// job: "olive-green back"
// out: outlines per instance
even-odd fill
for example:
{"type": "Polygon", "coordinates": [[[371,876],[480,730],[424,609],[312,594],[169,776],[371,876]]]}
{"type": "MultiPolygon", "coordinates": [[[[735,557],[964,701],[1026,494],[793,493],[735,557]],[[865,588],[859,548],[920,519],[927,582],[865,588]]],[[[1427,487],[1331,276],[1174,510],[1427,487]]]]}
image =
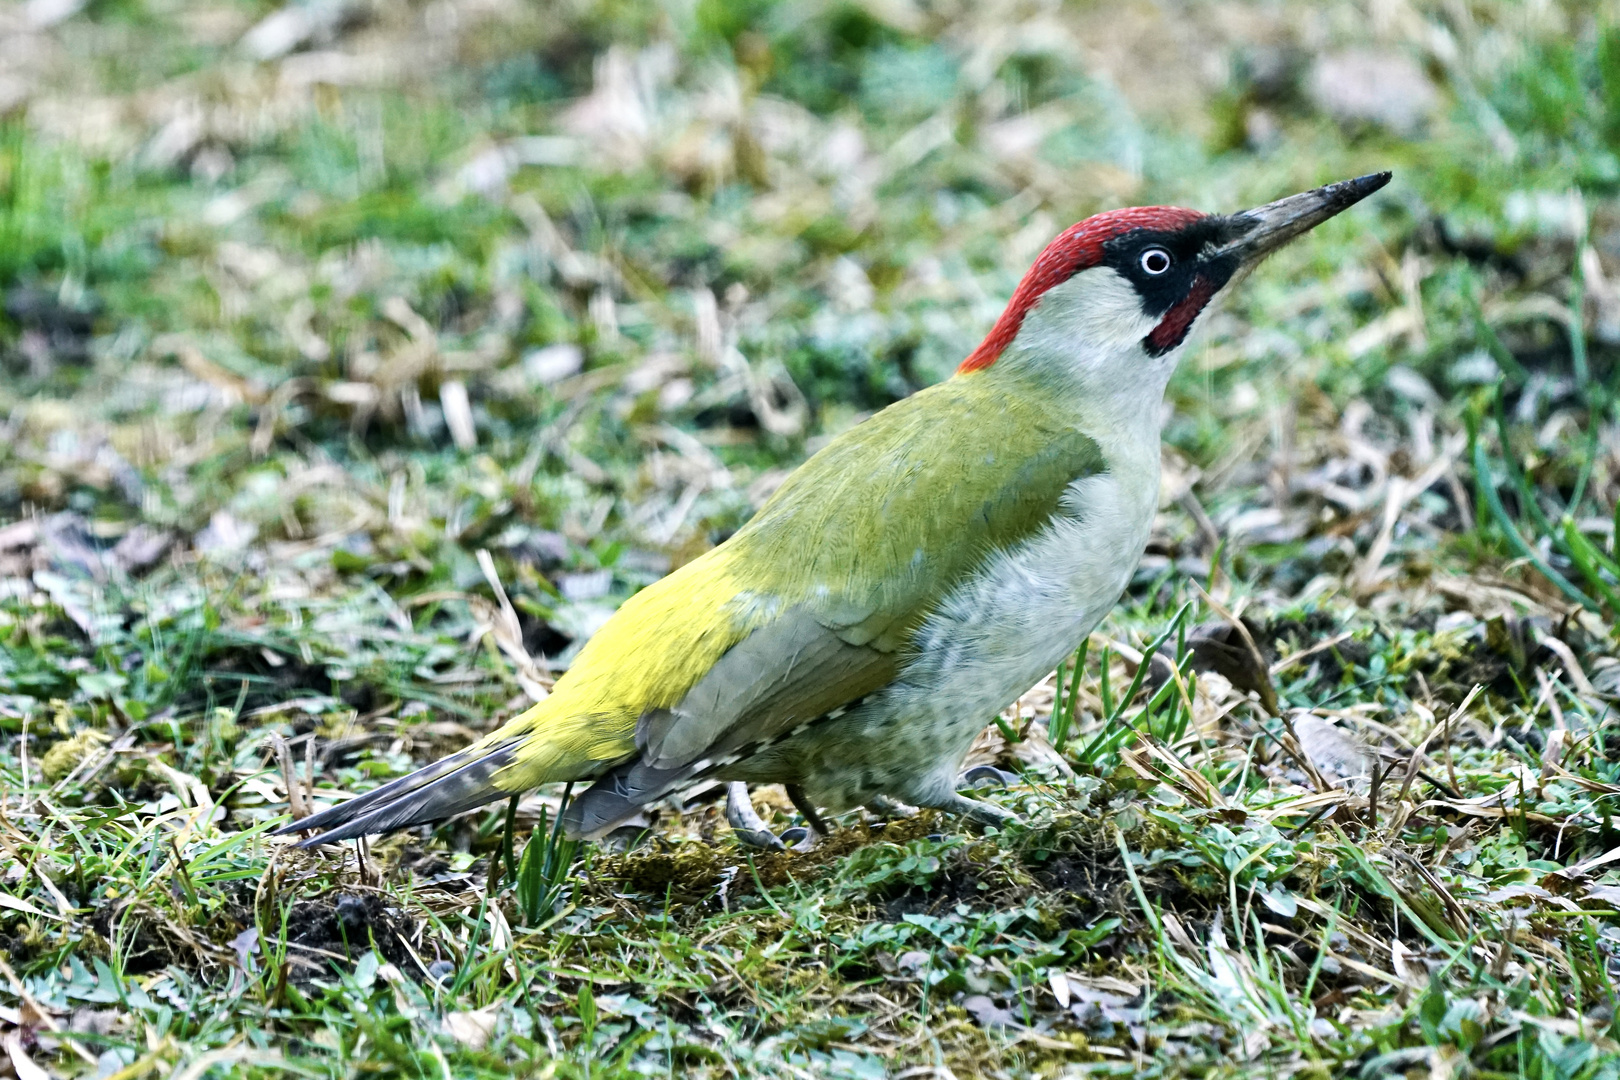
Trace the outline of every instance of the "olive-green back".
{"type": "Polygon", "coordinates": [[[1034,534],[1052,517],[1069,483],[1105,468],[1098,446],[1064,417],[1024,395],[1004,396],[994,379],[974,375],[955,378],[920,392],[839,436],[795,473],[728,545],[735,577],[741,585],[803,604],[846,641],[891,651],[901,646],[942,598],[989,557],[1034,534]]]}

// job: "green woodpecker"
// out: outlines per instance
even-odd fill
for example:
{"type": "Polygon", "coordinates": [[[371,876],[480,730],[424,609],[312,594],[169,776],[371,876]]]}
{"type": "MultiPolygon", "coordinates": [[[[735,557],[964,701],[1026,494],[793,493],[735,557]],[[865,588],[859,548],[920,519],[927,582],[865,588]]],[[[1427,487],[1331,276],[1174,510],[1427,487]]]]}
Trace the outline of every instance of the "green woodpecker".
{"type": "Polygon", "coordinates": [[[908,804],[1001,823],[1008,812],[958,794],[958,773],[970,745],[987,721],[1054,668],[1106,615],[1134,574],[1158,505],[1162,399],[1188,334],[1224,293],[1269,252],[1387,184],[1389,172],[1329,185],[1226,217],[1173,207],[1129,208],[1098,214],[1063,231],[1038,257],[989,334],[951,378],[896,403],[837,437],[794,472],[750,521],[724,543],[635,595],[586,644],[549,697],[471,746],[404,778],[288,826],[286,830],[326,830],[305,843],[335,841],[433,821],[551,782],[592,781],[568,807],[562,823],[572,837],[600,837],[651,804],[707,777],[730,782],[728,815],[743,840],[776,847],[748,803],[747,783],[783,783],[811,828],[821,828],[816,810],[908,804]]]}

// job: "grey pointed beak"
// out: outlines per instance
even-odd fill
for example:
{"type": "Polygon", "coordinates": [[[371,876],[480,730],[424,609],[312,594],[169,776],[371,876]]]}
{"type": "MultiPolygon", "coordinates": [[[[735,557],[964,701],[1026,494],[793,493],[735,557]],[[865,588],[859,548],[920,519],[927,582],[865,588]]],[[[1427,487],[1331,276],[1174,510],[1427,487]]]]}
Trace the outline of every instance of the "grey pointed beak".
{"type": "Polygon", "coordinates": [[[1384,187],[1393,175],[1387,171],[1341,181],[1288,197],[1230,216],[1226,219],[1232,239],[1220,249],[1219,254],[1235,256],[1241,266],[1251,266],[1286,243],[1384,187]]]}

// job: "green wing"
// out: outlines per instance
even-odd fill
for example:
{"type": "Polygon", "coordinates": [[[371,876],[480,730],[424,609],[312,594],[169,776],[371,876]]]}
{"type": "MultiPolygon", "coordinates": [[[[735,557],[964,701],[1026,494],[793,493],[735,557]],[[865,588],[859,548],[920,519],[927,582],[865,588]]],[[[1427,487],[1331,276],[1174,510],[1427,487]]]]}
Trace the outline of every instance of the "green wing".
{"type": "Polygon", "coordinates": [[[881,688],[898,674],[902,648],[945,595],[990,557],[1038,531],[1058,509],[1066,486],[1103,468],[1096,443],[1043,408],[1007,403],[989,378],[952,379],[897,404],[835,439],[789,478],[753,520],[712,556],[723,557],[740,591],[734,605],[763,621],[724,656],[674,708],[648,711],[637,726],[637,745],[645,762],[663,771],[718,758],[772,738],[881,688]]]}
{"type": "Polygon", "coordinates": [[[953,379],[898,403],[837,439],[792,476],[737,538],[740,565],[790,568],[790,591],[800,594],[824,624],[838,629],[843,640],[891,651],[903,643],[944,595],[995,551],[1006,549],[1038,530],[1057,509],[1066,485],[1103,467],[1094,441],[1042,408],[1005,401],[990,379],[953,379]]]}

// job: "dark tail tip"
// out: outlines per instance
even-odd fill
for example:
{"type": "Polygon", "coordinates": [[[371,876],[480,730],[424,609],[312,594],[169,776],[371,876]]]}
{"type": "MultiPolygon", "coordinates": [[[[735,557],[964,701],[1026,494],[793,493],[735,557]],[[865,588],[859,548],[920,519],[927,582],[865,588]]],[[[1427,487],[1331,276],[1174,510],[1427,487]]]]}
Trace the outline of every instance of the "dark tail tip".
{"type": "Polygon", "coordinates": [[[494,776],[512,762],[514,746],[510,744],[485,751],[469,750],[450,757],[361,796],[280,828],[274,835],[320,830],[317,834],[299,842],[298,847],[306,848],[368,835],[386,833],[415,825],[444,819],[513,794],[496,785],[494,776]]]}

